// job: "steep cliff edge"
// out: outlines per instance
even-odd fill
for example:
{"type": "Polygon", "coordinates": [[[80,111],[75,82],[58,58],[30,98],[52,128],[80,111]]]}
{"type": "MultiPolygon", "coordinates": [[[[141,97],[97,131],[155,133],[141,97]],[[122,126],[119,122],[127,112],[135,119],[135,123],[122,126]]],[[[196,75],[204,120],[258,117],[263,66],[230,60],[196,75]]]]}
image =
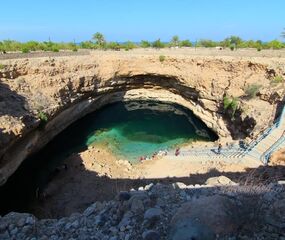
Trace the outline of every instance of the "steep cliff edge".
{"type": "Polygon", "coordinates": [[[285,60],[281,58],[248,58],[226,57],[213,57],[169,55],[160,63],[158,55],[139,55],[95,52],[88,56],[65,57],[55,58],[42,58],[1,61],[0,82],[0,183],[4,183],[26,157],[40,148],[71,123],[103,105],[113,101],[136,99],[149,99],[174,102],[189,108],[211,128],[217,133],[222,140],[235,138],[255,137],[259,132],[270,124],[278,113],[278,107],[284,100],[284,87],[282,82],[271,84],[275,76],[285,76],[285,60]],[[238,98],[239,110],[239,116],[233,119],[225,115],[223,105],[224,96],[238,98]],[[256,98],[248,98],[245,93],[249,86],[259,84],[256,98]],[[48,116],[48,123],[43,128],[39,115],[48,116]]]}

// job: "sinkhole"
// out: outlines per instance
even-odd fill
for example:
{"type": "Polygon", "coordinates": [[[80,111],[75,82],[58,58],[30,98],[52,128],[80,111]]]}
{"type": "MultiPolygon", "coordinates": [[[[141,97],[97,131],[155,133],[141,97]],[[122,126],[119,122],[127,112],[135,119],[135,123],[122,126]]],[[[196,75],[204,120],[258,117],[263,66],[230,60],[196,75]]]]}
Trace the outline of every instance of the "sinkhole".
{"type": "Polygon", "coordinates": [[[48,184],[55,169],[70,155],[85,151],[88,147],[92,146],[99,149],[102,147],[106,148],[119,159],[127,160],[133,164],[139,163],[142,156],[149,159],[156,152],[163,150],[169,150],[185,144],[189,144],[196,141],[214,141],[218,139],[217,135],[189,110],[179,105],[171,103],[148,101],[133,101],[126,102],[118,102],[107,105],[75,122],[59,134],[41,150],[24,161],[15,173],[10,178],[4,186],[0,187],[1,205],[0,213],[1,215],[11,211],[29,212],[32,204],[36,201],[38,189],[42,189],[48,184]]]}

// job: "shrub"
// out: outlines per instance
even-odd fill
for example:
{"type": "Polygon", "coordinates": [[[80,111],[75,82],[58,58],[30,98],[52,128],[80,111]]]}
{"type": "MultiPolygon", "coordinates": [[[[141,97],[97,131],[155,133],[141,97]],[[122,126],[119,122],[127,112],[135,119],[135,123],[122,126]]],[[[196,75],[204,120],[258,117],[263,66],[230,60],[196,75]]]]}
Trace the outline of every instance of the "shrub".
{"type": "Polygon", "coordinates": [[[47,114],[42,111],[38,112],[38,117],[41,121],[42,123],[46,123],[48,121],[48,117],[47,114]]]}
{"type": "Polygon", "coordinates": [[[256,97],[257,92],[260,90],[261,86],[262,85],[256,84],[251,84],[247,86],[245,90],[246,95],[250,98],[252,98],[256,97]]]}
{"type": "Polygon", "coordinates": [[[161,63],[165,61],[166,57],[164,55],[160,55],[159,58],[159,60],[161,63]]]}
{"type": "Polygon", "coordinates": [[[123,46],[123,47],[126,51],[136,48],[136,46],[133,42],[129,41],[128,41],[124,43],[123,46]]]}
{"type": "Polygon", "coordinates": [[[142,40],[140,44],[140,45],[142,48],[146,48],[151,47],[151,43],[147,41],[143,40],[142,40]]]}
{"type": "Polygon", "coordinates": [[[191,47],[192,45],[192,43],[188,40],[183,40],[180,42],[180,46],[183,47],[191,47]]]}
{"type": "Polygon", "coordinates": [[[285,80],[284,79],[282,76],[278,75],[276,76],[272,79],[271,83],[276,84],[281,83],[285,80]]]}
{"type": "Polygon", "coordinates": [[[172,37],[170,44],[170,46],[177,47],[175,46],[179,46],[180,42],[179,37],[176,35],[172,37]]]}
{"type": "Polygon", "coordinates": [[[0,71],[2,68],[3,70],[5,66],[2,64],[0,64],[0,71]]]}
{"type": "Polygon", "coordinates": [[[224,110],[227,110],[231,104],[232,100],[232,99],[227,96],[224,96],[223,100],[223,104],[224,110]]]}
{"type": "Polygon", "coordinates": [[[152,46],[155,48],[164,48],[165,46],[165,44],[160,41],[162,40],[159,39],[155,41],[152,43],[152,46]]]}
{"type": "Polygon", "coordinates": [[[94,43],[90,41],[85,41],[80,43],[80,47],[86,49],[93,49],[94,47],[94,43]]]}
{"type": "Polygon", "coordinates": [[[232,115],[233,117],[235,113],[238,108],[239,103],[237,98],[233,98],[231,103],[230,108],[233,110],[232,115]]]}
{"type": "Polygon", "coordinates": [[[119,43],[115,42],[110,42],[105,46],[109,49],[114,50],[120,50],[121,47],[119,43]]]}
{"type": "Polygon", "coordinates": [[[233,51],[234,51],[235,47],[234,45],[230,45],[230,50],[233,51]]]}
{"type": "Polygon", "coordinates": [[[54,52],[59,52],[59,48],[56,46],[52,46],[52,49],[50,49],[54,52]]]}
{"type": "Polygon", "coordinates": [[[262,49],[262,47],[260,45],[258,48],[257,46],[257,51],[261,51],[262,49]]]}
{"type": "Polygon", "coordinates": [[[218,43],[214,41],[206,39],[203,39],[201,40],[197,43],[198,48],[199,47],[204,47],[208,48],[215,47],[219,44],[218,43]]]}
{"type": "Polygon", "coordinates": [[[229,112],[231,113],[231,117],[233,118],[239,106],[239,102],[237,98],[232,97],[224,96],[223,101],[223,107],[225,112],[229,112]]]}
{"type": "Polygon", "coordinates": [[[27,47],[23,47],[21,50],[22,53],[29,53],[30,51],[27,47]]]}
{"type": "Polygon", "coordinates": [[[269,48],[275,49],[279,49],[283,48],[283,46],[282,42],[281,42],[277,40],[274,40],[267,43],[267,44],[269,48]]]}

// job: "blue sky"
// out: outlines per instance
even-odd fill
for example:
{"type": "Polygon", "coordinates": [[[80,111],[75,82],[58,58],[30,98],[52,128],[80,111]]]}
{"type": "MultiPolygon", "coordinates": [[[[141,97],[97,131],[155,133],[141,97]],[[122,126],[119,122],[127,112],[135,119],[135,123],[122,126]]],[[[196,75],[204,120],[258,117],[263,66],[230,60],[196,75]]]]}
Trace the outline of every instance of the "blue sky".
{"type": "Polygon", "coordinates": [[[285,0],[210,0],[92,0],[81,0],[77,1],[67,0],[10,0],[1,2],[0,25],[0,40],[7,39],[13,39],[21,41],[34,40],[45,41],[50,37],[52,41],[80,41],[89,40],[94,32],[102,32],[108,41],[123,41],[130,40],[134,41],[147,40],[153,40],[160,38],[164,41],[168,40],[174,35],[179,35],[181,39],[189,39],[193,41],[200,39],[207,39],[220,40],[231,35],[237,35],[245,39],[251,39],[267,41],[273,39],[281,39],[280,34],[285,26],[285,0]]]}

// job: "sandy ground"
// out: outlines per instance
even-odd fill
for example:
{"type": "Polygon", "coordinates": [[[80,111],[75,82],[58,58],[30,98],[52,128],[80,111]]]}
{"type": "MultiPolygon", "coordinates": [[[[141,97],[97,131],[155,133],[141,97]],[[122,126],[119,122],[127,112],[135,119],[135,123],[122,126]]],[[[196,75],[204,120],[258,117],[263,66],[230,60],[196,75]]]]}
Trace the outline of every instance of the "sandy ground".
{"type": "Polygon", "coordinates": [[[285,166],[285,148],[283,149],[281,149],[275,153],[274,153],[270,159],[270,161],[269,165],[274,166],[285,166]]]}
{"type": "Polygon", "coordinates": [[[215,48],[198,48],[192,47],[190,48],[171,48],[157,49],[149,48],[145,49],[141,48],[131,50],[127,52],[123,50],[119,51],[112,51],[110,50],[106,51],[102,51],[98,50],[90,51],[91,54],[98,54],[102,53],[104,54],[133,55],[141,55],[139,54],[148,55],[177,55],[188,56],[186,55],[195,56],[222,56],[245,57],[252,57],[273,58],[271,57],[280,58],[285,58],[285,49],[275,50],[270,49],[266,49],[261,51],[257,51],[256,49],[238,49],[234,51],[227,49],[220,50],[215,48]]]}
{"type": "Polygon", "coordinates": [[[249,166],[242,163],[229,163],[218,161],[206,161],[202,163],[198,161],[191,161],[191,159],[180,156],[176,157],[166,156],[144,161],[140,163],[132,165],[126,160],[119,160],[105,148],[94,146],[81,153],[73,155],[66,159],[65,162],[67,169],[62,169],[51,181],[44,192],[45,197],[40,201],[34,203],[32,211],[39,217],[52,217],[67,216],[75,212],[82,211],[88,206],[96,201],[105,201],[114,198],[118,192],[142,186],[151,182],[172,182],[183,181],[192,176],[197,177],[200,175],[204,178],[211,170],[222,172],[244,172],[249,166]]]}
{"type": "Polygon", "coordinates": [[[187,48],[168,48],[160,49],[146,48],[148,49],[139,48],[127,51],[123,50],[119,51],[109,50],[104,51],[102,50],[88,50],[82,49],[77,52],[68,51],[52,52],[37,52],[25,53],[13,52],[5,54],[0,54],[0,60],[4,60],[26,58],[31,58],[54,57],[52,58],[61,57],[79,56],[86,55],[101,55],[99,54],[108,55],[119,55],[123,56],[138,55],[173,55],[192,56],[227,57],[238,57],[269,58],[276,58],[276,59],[285,57],[285,49],[274,50],[272,49],[265,49],[261,51],[257,51],[256,49],[239,49],[232,51],[229,49],[225,49],[221,50],[214,48],[197,48],[193,47],[187,48]]]}

